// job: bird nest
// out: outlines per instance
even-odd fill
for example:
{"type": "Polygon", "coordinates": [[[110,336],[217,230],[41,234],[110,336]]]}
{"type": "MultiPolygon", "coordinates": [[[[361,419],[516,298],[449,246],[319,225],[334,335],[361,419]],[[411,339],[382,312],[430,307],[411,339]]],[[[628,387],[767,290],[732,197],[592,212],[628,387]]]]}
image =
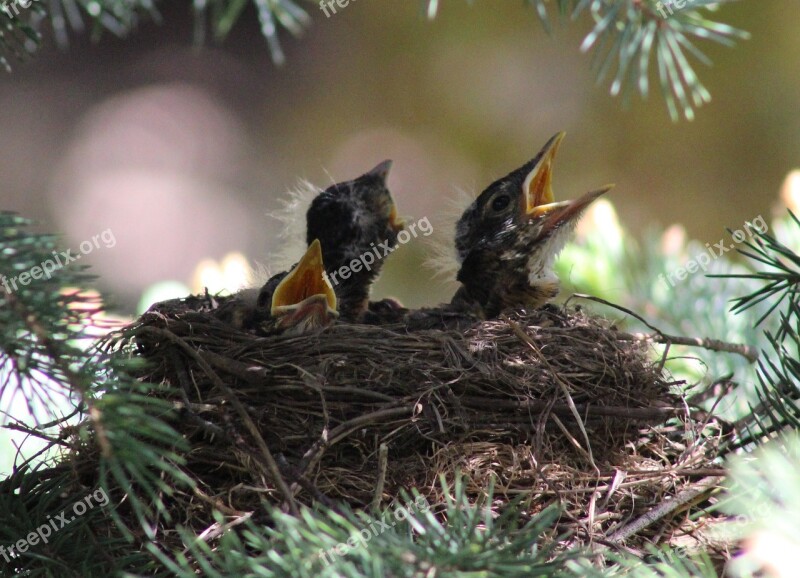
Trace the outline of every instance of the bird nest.
{"type": "MultiPolygon", "coordinates": [[[[442,503],[440,474],[450,481],[460,472],[469,491],[477,497],[494,481],[496,506],[523,493],[525,507],[532,514],[556,501],[563,505],[561,524],[575,530],[579,540],[652,538],[645,526],[630,529],[631,523],[654,507],[678,495],[711,470],[719,436],[713,422],[693,416],[647,344],[576,308],[548,308],[491,321],[454,323],[433,309],[423,315],[440,327],[416,329],[409,323],[382,325],[336,324],[318,333],[299,336],[257,336],[218,321],[197,298],[191,306],[162,307],[147,313],[123,332],[122,343],[150,362],[141,379],[167,386],[159,391],[179,408],[180,419],[174,424],[191,444],[184,470],[212,500],[198,502],[197,496],[175,497],[175,512],[196,511],[189,519],[199,533],[213,520],[209,510],[258,511],[263,498],[278,504],[319,502],[334,507],[342,501],[357,509],[392,501],[402,489],[416,488],[432,503],[442,503]]],[[[682,520],[677,510],[661,519],[676,528],[682,520]]]]}

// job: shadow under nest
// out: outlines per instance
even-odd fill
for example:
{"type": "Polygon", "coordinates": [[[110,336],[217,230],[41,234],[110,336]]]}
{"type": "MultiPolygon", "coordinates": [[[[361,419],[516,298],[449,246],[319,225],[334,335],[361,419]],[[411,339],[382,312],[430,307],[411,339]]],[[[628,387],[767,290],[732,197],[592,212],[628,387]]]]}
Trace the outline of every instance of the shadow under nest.
{"type": "MultiPolygon", "coordinates": [[[[691,471],[711,467],[716,445],[714,437],[700,434],[709,424],[690,414],[647,344],[618,331],[610,322],[590,316],[577,308],[552,308],[506,315],[497,320],[462,324],[437,323],[435,309],[425,315],[441,327],[411,330],[407,324],[367,325],[338,323],[318,333],[296,337],[259,337],[221,322],[207,311],[164,308],[146,313],[123,332],[121,344],[150,362],[140,378],[167,386],[157,394],[171,399],[179,410],[175,426],[192,444],[183,471],[195,480],[201,491],[229,511],[260,511],[262,499],[285,506],[289,492],[298,503],[347,504],[357,509],[390,502],[404,489],[416,488],[433,504],[442,503],[440,474],[450,481],[460,471],[471,494],[481,495],[495,477],[495,499],[500,504],[524,493],[524,508],[532,514],[557,501],[565,508],[561,523],[578,530],[579,541],[610,536],[652,507],[678,494],[698,478],[691,471]]],[[[201,531],[212,522],[210,502],[178,495],[172,506],[201,531]]]]}

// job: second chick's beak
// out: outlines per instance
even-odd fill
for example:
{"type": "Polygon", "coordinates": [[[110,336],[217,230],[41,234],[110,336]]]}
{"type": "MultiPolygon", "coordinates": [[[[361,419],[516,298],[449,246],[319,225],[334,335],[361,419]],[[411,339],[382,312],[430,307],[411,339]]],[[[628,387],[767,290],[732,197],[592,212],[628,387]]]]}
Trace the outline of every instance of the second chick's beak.
{"type": "Polygon", "coordinates": [[[370,177],[375,178],[384,185],[376,191],[381,193],[378,198],[378,204],[382,206],[382,210],[377,212],[385,216],[387,215],[382,212],[389,208],[388,219],[388,227],[395,233],[397,233],[405,228],[405,221],[399,216],[396,205],[393,200],[386,187],[389,172],[393,164],[392,160],[385,160],[363,175],[362,178],[370,177]]]}
{"type": "Polygon", "coordinates": [[[321,249],[319,241],[314,239],[302,258],[287,276],[282,280],[273,293],[270,312],[278,329],[288,333],[296,335],[323,328],[331,324],[338,316],[336,294],[326,278],[321,249]]]}
{"type": "Polygon", "coordinates": [[[394,202],[391,201],[392,204],[389,216],[389,225],[394,232],[398,233],[405,228],[405,221],[398,214],[397,208],[394,202]]]}

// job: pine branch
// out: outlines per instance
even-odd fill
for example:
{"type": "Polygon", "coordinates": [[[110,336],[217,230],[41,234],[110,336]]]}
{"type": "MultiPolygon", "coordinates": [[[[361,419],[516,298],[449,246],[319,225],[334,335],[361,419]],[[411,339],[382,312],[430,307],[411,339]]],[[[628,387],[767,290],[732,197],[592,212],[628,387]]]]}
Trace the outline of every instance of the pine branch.
{"type": "MultiPolygon", "coordinates": [[[[593,63],[599,84],[610,80],[610,92],[612,96],[622,95],[624,102],[629,102],[631,93],[637,90],[644,99],[649,93],[651,66],[655,60],[661,90],[671,118],[676,122],[682,114],[687,120],[693,120],[697,108],[710,101],[711,95],[699,79],[691,60],[710,66],[710,61],[695,43],[701,39],[732,47],[736,41],[747,39],[749,34],[733,27],[710,19],[705,15],[710,11],[736,0],[686,0],[680,10],[674,0],[526,0],[526,4],[532,6],[548,33],[552,28],[550,13],[552,5],[562,19],[568,14],[573,21],[588,13],[594,25],[581,44],[582,52],[594,50],[593,63]]],[[[438,11],[438,0],[427,0],[427,15],[432,18],[438,11]]]]}
{"type": "MultiPolygon", "coordinates": [[[[37,51],[45,33],[50,32],[61,49],[68,47],[70,33],[84,33],[88,29],[95,40],[105,32],[122,38],[133,32],[144,18],[161,23],[161,16],[153,0],[0,0],[0,65],[11,71],[11,60],[24,61],[37,51]]],[[[253,0],[262,31],[274,61],[279,65],[286,60],[279,41],[279,26],[298,37],[309,23],[308,15],[295,0],[253,0]]],[[[248,0],[193,0],[192,7],[195,18],[195,40],[200,43],[205,41],[207,28],[211,28],[214,40],[219,42],[226,38],[248,4],[248,0]]]]}
{"type": "MultiPolygon", "coordinates": [[[[262,33],[266,40],[274,62],[280,65],[286,61],[278,36],[279,25],[297,37],[301,35],[310,22],[309,14],[294,0],[252,0],[256,9],[262,33]]],[[[202,44],[206,38],[206,29],[210,24],[215,42],[221,42],[227,37],[248,4],[247,0],[193,0],[193,7],[195,15],[195,41],[202,44]]]]}
{"type": "MultiPolygon", "coordinates": [[[[698,41],[709,41],[728,46],[749,36],[746,32],[709,18],[707,13],[735,0],[687,0],[684,9],[678,9],[674,0],[525,0],[535,11],[547,32],[552,30],[552,6],[560,17],[576,20],[586,13],[594,24],[580,46],[583,52],[594,51],[593,63],[599,84],[610,80],[610,93],[628,102],[636,90],[646,99],[650,91],[650,77],[654,62],[659,84],[671,118],[677,121],[682,114],[688,121],[695,117],[695,109],[710,101],[711,95],[699,78],[692,60],[710,66],[710,61],[697,45],[698,41]]],[[[49,27],[59,46],[66,47],[69,42],[69,30],[80,33],[88,26],[97,38],[104,30],[122,38],[134,30],[143,17],[159,22],[161,18],[153,0],[0,0],[0,64],[10,71],[9,60],[24,60],[39,47],[44,29],[49,27]]],[[[309,15],[296,0],[252,0],[261,28],[274,62],[279,65],[285,62],[278,31],[282,28],[299,37],[310,23],[309,15]]],[[[244,12],[249,0],[192,0],[195,42],[204,43],[209,28],[214,41],[221,42],[227,37],[244,12]]],[[[422,5],[428,18],[436,18],[440,0],[423,0],[422,5]]]]}
{"type": "Polygon", "coordinates": [[[132,551],[129,542],[118,533],[110,531],[111,525],[105,513],[110,506],[108,496],[101,488],[88,488],[76,483],[74,473],[67,464],[47,469],[41,465],[33,467],[25,466],[0,483],[0,509],[3,513],[3,522],[0,532],[0,576],[55,576],[67,578],[81,578],[116,575],[132,565],[143,568],[149,559],[146,553],[132,551]]]}
{"type": "MultiPolygon", "coordinates": [[[[73,452],[101,452],[101,489],[110,496],[115,495],[136,513],[140,527],[132,530],[125,526],[113,507],[103,511],[119,525],[115,536],[141,534],[153,539],[154,520],[165,515],[164,499],[179,487],[193,487],[180,470],[184,458],[175,450],[186,449],[186,443],[166,421],[175,417],[172,404],[149,394],[154,386],[143,384],[133,377],[140,362],[126,359],[123,352],[91,347],[96,317],[103,311],[99,297],[82,289],[92,278],[70,250],[63,251],[54,236],[31,232],[32,222],[12,213],[0,212],[0,410],[2,426],[8,421],[14,399],[23,399],[33,424],[18,416],[9,427],[49,441],[45,450],[21,464],[17,463],[5,487],[13,495],[0,494],[9,505],[6,523],[14,526],[17,540],[36,529],[30,526],[45,515],[30,516],[23,505],[28,496],[16,496],[13,485],[29,485],[48,450],[68,449],[73,452]]],[[[27,568],[42,564],[40,553],[19,552],[19,566],[27,568]]],[[[68,487],[59,494],[74,495],[78,486],[75,478],[62,481],[68,487]]],[[[74,556],[60,554],[50,562],[55,567],[74,556]]],[[[15,536],[0,536],[0,546],[11,546],[6,540],[15,536]]],[[[83,520],[73,529],[77,535],[85,529],[83,520]]],[[[31,485],[34,495],[40,490],[31,485]]],[[[74,542],[64,545],[74,549],[74,542]]]]}
{"type": "Polygon", "coordinates": [[[124,37],[137,26],[140,19],[145,16],[155,21],[160,21],[160,16],[152,0],[0,0],[0,63],[10,72],[9,59],[24,61],[40,47],[44,33],[49,31],[60,48],[68,47],[70,32],[80,34],[90,30],[93,38],[97,39],[104,30],[119,37],[124,37]]]}
{"type": "MultiPolygon", "coordinates": [[[[188,578],[200,571],[206,576],[257,575],[267,577],[291,576],[301,578],[344,576],[363,577],[405,576],[409,577],[487,575],[502,577],[533,576],[573,576],[566,564],[587,555],[578,548],[559,553],[555,549],[558,541],[545,540],[559,516],[559,509],[553,505],[526,521],[521,518],[520,497],[495,518],[492,513],[493,487],[488,488],[486,498],[472,504],[461,477],[457,477],[453,486],[440,481],[446,501],[441,511],[433,512],[424,498],[416,492],[411,496],[403,492],[401,500],[373,516],[344,509],[339,512],[323,508],[311,510],[303,506],[299,518],[267,506],[272,522],[267,526],[255,524],[249,519],[242,519],[245,531],[221,533],[227,521],[221,518],[201,536],[184,535],[183,540],[188,546],[187,556],[170,563],[175,575],[188,578]],[[247,548],[248,556],[240,555],[247,548]]],[[[162,554],[163,562],[170,560],[167,554],[162,554]]]]}
{"type": "MultiPolygon", "coordinates": [[[[595,27],[585,38],[581,46],[581,51],[595,50],[593,64],[597,72],[597,83],[603,83],[616,68],[610,87],[611,96],[622,95],[627,103],[632,92],[637,89],[644,99],[649,95],[651,62],[655,59],[661,91],[673,121],[677,121],[681,114],[688,120],[694,120],[696,109],[711,100],[711,95],[701,82],[690,61],[692,57],[704,65],[711,65],[710,61],[694,43],[698,40],[710,40],[730,47],[737,40],[747,39],[748,34],[732,27],[706,18],[701,10],[713,3],[700,0],[690,1],[683,10],[673,9],[674,2],[662,2],[653,0],[614,2],[606,0],[579,0],[574,3],[573,19],[585,11],[590,12],[595,27]]],[[[724,0],[713,4],[725,4],[724,0]]]]}
{"type": "Polygon", "coordinates": [[[0,411],[7,416],[14,397],[22,392],[26,397],[30,414],[45,419],[58,418],[61,414],[58,406],[79,405],[88,399],[88,392],[96,377],[93,356],[76,345],[87,338],[86,330],[91,326],[91,319],[101,311],[97,298],[84,292],[62,289],[85,285],[91,278],[80,264],[67,262],[70,251],[63,252],[52,235],[35,234],[30,231],[31,221],[7,212],[0,212],[0,326],[3,330],[0,334],[0,411]]]}
{"type": "Polygon", "coordinates": [[[608,558],[611,564],[604,568],[599,568],[587,560],[570,561],[567,565],[576,577],[587,578],[609,578],[623,576],[627,578],[718,578],[718,574],[712,561],[706,553],[702,552],[687,554],[682,548],[663,548],[649,547],[644,558],[635,555],[609,554],[608,558]]]}
{"type": "MultiPolygon", "coordinates": [[[[766,311],[758,318],[756,325],[761,325],[777,311],[778,326],[776,331],[765,329],[764,334],[770,349],[770,355],[758,363],[758,404],[750,404],[751,412],[741,425],[743,439],[739,442],[745,444],[773,435],[788,426],[797,429],[800,425],[800,363],[798,359],[800,352],[800,255],[765,230],[757,232],[757,236],[738,252],[767,267],[766,270],[740,274],[714,275],[714,277],[754,280],[762,285],[748,294],[733,300],[732,312],[742,313],[758,306],[766,307],[766,311]],[[778,311],[784,303],[786,309],[778,311]]],[[[800,230],[800,220],[789,210],[790,224],[800,230]]]]}
{"type": "MultiPolygon", "coordinates": [[[[767,267],[766,271],[755,272],[751,274],[731,275],[712,275],[713,277],[753,279],[763,284],[759,289],[734,301],[733,312],[741,312],[765,301],[772,300],[772,304],[756,323],[760,324],[785,301],[788,301],[790,310],[800,302],[800,256],[766,231],[759,233],[755,241],[746,243],[748,250],[737,250],[743,255],[767,267]]],[[[800,221],[790,209],[789,214],[794,225],[800,229],[800,221]]]]}

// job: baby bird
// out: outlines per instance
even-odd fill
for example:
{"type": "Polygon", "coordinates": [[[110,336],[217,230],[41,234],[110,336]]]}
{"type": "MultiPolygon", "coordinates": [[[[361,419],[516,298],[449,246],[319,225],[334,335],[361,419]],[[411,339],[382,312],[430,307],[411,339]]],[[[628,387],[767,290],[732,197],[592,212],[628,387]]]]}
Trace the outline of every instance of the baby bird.
{"type": "Polygon", "coordinates": [[[388,159],[354,180],[335,184],[321,192],[314,198],[306,214],[307,228],[307,243],[318,238],[325,260],[326,275],[336,294],[339,312],[343,321],[362,321],[368,307],[370,288],[379,275],[384,259],[397,245],[397,235],[404,227],[404,222],[398,215],[397,208],[385,182],[392,163],[388,159]]]}
{"type": "Polygon", "coordinates": [[[553,263],[568,239],[583,210],[599,196],[611,189],[610,185],[572,201],[554,202],[552,187],[552,165],[564,133],[553,135],[534,159],[488,186],[465,211],[457,223],[455,243],[460,268],[456,277],[462,284],[450,303],[458,309],[466,310],[485,318],[493,318],[506,308],[536,309],[558,295],[559,282],[553,271],[553,263]]]}

